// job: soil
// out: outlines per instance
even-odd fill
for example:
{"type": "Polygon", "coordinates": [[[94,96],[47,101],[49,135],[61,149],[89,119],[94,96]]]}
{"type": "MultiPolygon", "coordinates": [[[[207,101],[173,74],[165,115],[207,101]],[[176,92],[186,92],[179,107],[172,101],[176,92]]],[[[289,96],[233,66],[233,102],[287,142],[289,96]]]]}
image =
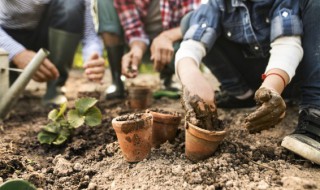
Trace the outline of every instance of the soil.
{"type": "MultiPolygon", "coordinates": [[[[280,146],[281,141],[285,135],[290,134],[297,124],[298,110],[296,105],[288,105],[286,116],[282,122],[274,128],[257,134],[249,134],[242,125],[246,115],[254,109],[218,109],[219,118],[223,121],[229,133],[213,156],[201,162],[194,163],[185,158],[184,150],[185,142],[184,119],[180,125],[175,142],[171,144],[167,142],[156,149],[152,149],[150,158],[137,163],[129,163],[124,160],[114,131],[111,125],[112,119],[120,115],[132,113],[125,101],[99,101],[98,105],[103,114],[103,121],[100,127],[81,127],[76,130],[72,138],[64,145],[58,147],[54,146],[42,145],[37,141],[37,134],[43,125],[48,124],[47,115],[51,108],[45,108],[41,106],[41,97],[44,93],[45,85],[32,82],[14,107],[9,117],[0,124],[0,184],[12,178],[22,178],[29,181],[40,189],[51,190],[74,190],[81,189],[94,190],[117,189],[194,189],[199,190],[212,189],[288,189],[320,189],[320,167],[288,151],[280,146]]],[[[110,82],[106,76],[106,84],[98,85],[88,82],[80,71],[72,71],[66,86],[66,94],[69,99],[68,108],[72,107],[79,91],[96,91],[103,92],[110,82]]],[[[184,113],[180,101],[163,98],[158,100],[154,100],[150,108],[168,109],[184,113]]],[[[144,74],[133,80],[137,83],[144,83],[156,89],[160,84],[158,75],[144,74]]],[[[212,85],[218,86],[212,75],[206,74],[209,80],[215,81],[212,85]]]]}
{"type": "Polygon", "coordinates": [[[166,114],[174,116],[181,116],[181,114],[179,112],[175,111],[168,111],[164,109],[154,108],[149,109],[150,111],[159,113],[164,114],[166,114]]]}

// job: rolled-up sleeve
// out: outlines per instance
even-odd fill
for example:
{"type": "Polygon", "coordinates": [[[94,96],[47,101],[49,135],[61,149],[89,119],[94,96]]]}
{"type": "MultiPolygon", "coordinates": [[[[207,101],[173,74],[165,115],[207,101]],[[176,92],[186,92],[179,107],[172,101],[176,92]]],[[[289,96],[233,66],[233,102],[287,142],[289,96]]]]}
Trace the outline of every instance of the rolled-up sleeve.
{"type": "Polygon", "coordinates": [[[189,27],[184,36],[184,40],[188,40],[190,39],[201,42],[203,44],[204,44],[207,50],[211,49],[216,40],[220,34],[220,18],[221,13],[218,5],[215,1],[211,1],[206,4],[202,4],[199,8],[193,12],[189,21],[189,27]]]}
{"type": "Polygon", "coordinates": [[[299,1],[295,0],[276,0],[273,5],[272,9],[270,12],[270,17],[272,18],[271,25],[271,32],[270,39],[272,43],[276,38],[283,36],[299,36],[303,34],[303,27],[301,19],[299,15],[299,1]]]}

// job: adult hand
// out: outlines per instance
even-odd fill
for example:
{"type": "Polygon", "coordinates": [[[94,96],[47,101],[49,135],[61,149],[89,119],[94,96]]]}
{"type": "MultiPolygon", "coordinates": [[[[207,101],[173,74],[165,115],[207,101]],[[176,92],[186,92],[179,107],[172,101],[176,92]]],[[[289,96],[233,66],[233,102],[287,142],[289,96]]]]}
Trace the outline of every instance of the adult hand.
{"type": "Polygon", "coordinates": [[[132,47],[131,50],[122,57],[122,74],[127,77],[130,78],[135,78],[138,74],[138,68],[143,56],[143,50],[142,50],[138,47],[132,47]]]}
{"type": "Polygon", "coordinates": [[[255,99],[257,103],[260,107],[256,109],[253,113],[249,114],[245,119],[245,126],[251,133],[254,132],[258,132],[265,129],[272,127],[277,124],[283,119],[285,115],[286,105],[280,94],[273,90],[263,87],[259,89],[258,89],[255,94],[255,99]]]}
{"type": "Polygon", "coordinates": [[[85,73],[87,76],[89,80],[97,82],[101,82],[103,78],[105,71],[105,60],[101,57],[100,57],[97,52],[93,53],[85,63],[83,67],[84,67],[85,71],[85,73]]]}
{"type": "MultiPolygon", "coordinates": [[[[57,79],[59,76],[59,72],[55,66],[49,59],[45,58],[43,62],[40,65],[38,69],[33,76],[32,79],[38,82],[45,82],[49,80],[57,79]]],[[[18,68],[23,69],[24,69],[33,58],[36,54],[34,51],[26,50],[24,50],[13,57],[13,62],[18,68]]]]}
{"type": "Polygon", "coordinates": [[[165,67],[165,65],[169,64],[172,60],[174,53],[173,42],[167,35],[161,34],[154,39],[151,45],[151,60],[153,60],[154,64],[154,69],[159,72],[165,67]]]}

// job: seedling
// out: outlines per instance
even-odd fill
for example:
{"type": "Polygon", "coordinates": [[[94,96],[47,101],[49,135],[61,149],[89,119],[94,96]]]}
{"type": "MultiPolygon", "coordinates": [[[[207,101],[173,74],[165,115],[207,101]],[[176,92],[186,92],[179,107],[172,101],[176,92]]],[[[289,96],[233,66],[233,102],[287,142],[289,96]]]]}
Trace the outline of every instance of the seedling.
{"type": "Polygon", "coordinates": [[[48,119],[52,121],[42,128],[42,131],[38,135],[38,139],[41,144],[49,144],[60,145],[67,141],[74,130],[75,129],[85,124],[91,127],[93,127],[101,124],[102,116],[101,111],[94,105],[97,103],[97,99],[93,98],[80,98],[75,103],[75,108],[68,111],[66,115],[65,114],[67,107],[67,103],[62,104],[59,110],[54,109],[48,113],[48,119]]]}

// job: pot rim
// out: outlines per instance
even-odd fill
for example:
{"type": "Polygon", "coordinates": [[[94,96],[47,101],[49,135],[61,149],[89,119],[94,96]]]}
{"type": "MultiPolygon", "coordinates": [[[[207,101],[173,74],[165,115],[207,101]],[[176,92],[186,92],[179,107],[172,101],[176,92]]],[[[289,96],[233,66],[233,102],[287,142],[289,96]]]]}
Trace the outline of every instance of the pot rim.
{"type": "Polygon", "coordinates": [[[203,129],[199,127],[194,125],[188,121],[186,121],[185,126],[186,129],[184,129],[193,135],[199,138],[204,139],[210,141],[217,141],[217,137],[218,138],[222,140],[225,137],[227,132],[226,130],[218,131],[211,131],[204,129],[203,129]]]}
{"type": "MultiPolygon", "coordinates": [[[[173,112],[169,111],[167,111],[171,113],[163,113],[151,110],[152,109],[146,109],[146,113],[148,113],[152,114],[155,119],[155,115],[157,118],[158,116],[166,118],[182,118],[181,114],[178,112],[177,111],[178,115],[170,114],[173,112]]],[[[165,109],[164,111],[166,111],[165,109]]]]}
{"type": "Polygon", "coordinates": [[[112,124],[116,123],[119,124],[121,124],[119,125],[114,126],[120,129],[120,125],[136,123],[137,122],[144,122],[144,118],[146,118],[146,120],[150,120],[154,117],[149,113],[142,113],[141,118],[136,119],[138,120],[132,120],[120,121],[116,120],[120,117],[127,115],[131,115],[133,113],[129,114],[120,115],[112,119],[112,124]]]}

